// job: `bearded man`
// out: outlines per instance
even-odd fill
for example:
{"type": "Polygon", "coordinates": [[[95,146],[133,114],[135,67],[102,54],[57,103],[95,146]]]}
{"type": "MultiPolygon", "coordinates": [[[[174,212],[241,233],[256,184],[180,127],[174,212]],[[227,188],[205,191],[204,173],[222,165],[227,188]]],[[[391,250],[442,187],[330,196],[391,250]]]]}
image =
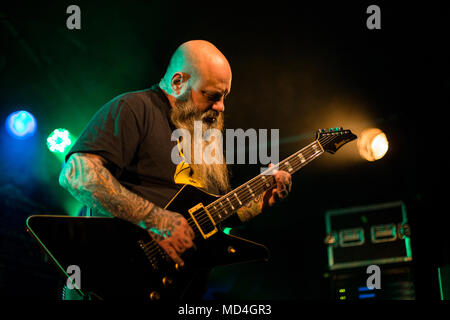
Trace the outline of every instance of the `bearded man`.
{"type": "MultiPolygon", "coordinates": [[[[66,157],[66,161],[59,178],[59,183],[85,206],[82,215],[116,217],[126,220],[146,229],[152,237],[176,263],[182,266],[184,262],[181,255],[194,245],[194,232],[184,217],[179,213],[163,209],[182,186],[179,176],[187,172],[194,184],[210,193],[219,195],[228,192],[230,188],[226,163],[204,163],[194,160],[177,164],[172,161],[171,154],[174,148],[180,148],[180,154],[188,152],[182,148],[188,144],[172,139],[172,132],[177,129],[185,129],[192,133],[191,146],[205,146],[204,141],[195,141],[194,121],[201,121],[204,129],[223,129],[224,100],[231,90],[231,68],[226,58],[212,43],[201,40],[194,40],[181,44],[174,53],[164,76],[159,83],[146,90],[126,93],[115,98],[98,110],[66,157]]],[[[279,170],[275,175],[276,186],[237,211],[240,222],[246,222],[277,202],[286,197],[291,187],[291,177],[287,172],[279,170]]],[[[193,283],[191,293],[185,295],[191,298],[201,298],[204,286],[193,283]]],[[[220,143],[215,140],[209,143],[220,143]]],[[[195,150],[189,154],[195,155],[195,150]]]]}

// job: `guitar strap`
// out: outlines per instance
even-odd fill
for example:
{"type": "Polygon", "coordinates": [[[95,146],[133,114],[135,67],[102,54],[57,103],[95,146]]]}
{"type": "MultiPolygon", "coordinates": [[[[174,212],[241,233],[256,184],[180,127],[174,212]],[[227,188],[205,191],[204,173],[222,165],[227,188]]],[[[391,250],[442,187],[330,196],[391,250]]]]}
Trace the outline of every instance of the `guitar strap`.
{"type": "Polygon", "coordinates": [[[178,138],[177,140],[177,144],[179,155],[183,160],[177,166],[174,175],[174,182],[177,184],[188,184],[201,189],[205,189],[204,184],[200,180],[195,178],[195,172],[193,175],[193,171],[188,162],[187,163],[185,157],[183,154],[181,144],[178,138]]]}

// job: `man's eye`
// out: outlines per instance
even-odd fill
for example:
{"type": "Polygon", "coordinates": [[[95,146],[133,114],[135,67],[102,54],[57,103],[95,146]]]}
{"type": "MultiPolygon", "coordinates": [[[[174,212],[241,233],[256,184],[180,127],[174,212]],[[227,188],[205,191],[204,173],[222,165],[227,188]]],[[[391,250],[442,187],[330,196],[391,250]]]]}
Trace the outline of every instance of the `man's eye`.
{"type": "Polygon", "coordinates": [[[218,101],[222,98],[221,97],[220,95],[211,95],[213,96],[208,96],[208,99],[211,101],[218,101]]]}

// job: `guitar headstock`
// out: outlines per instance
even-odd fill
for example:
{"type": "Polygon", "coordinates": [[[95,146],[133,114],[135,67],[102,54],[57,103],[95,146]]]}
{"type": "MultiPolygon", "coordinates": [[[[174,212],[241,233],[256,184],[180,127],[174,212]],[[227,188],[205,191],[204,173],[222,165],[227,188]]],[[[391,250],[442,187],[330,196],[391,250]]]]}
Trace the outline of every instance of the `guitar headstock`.
{"type": "Polygon", "coordinates": [[[341,127],[339,128],[321,129],[316,132],[316,139],[321,145],[324,150],[332,154],[333,154],[344,145],[351,141],[356,139],[358,137],[349,130],[345,130],[341,127]]]}

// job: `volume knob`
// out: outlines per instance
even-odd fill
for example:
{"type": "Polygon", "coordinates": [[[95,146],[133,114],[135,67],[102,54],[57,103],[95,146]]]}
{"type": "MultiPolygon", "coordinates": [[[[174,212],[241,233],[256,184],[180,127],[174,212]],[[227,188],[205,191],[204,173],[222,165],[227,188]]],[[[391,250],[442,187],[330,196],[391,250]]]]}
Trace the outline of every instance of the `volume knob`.
{"type": "Polygon", "coordinates": [[[162,282],[164,286],[168,286],[172,284],[173,282],[172,278],[165,276],[167,277],[163,277],[162,282]]]}
{"type": "Polygon", "coordinates": [[[181,265],[178,263],[175,264],[175,268],[177,271],[181,271],[184,269],[184,265],[185,264],[181,265]]]}
{"type": "Polygon", "coordinates": [[[227,248],[228,253],[232,254],[236,253],[236,249],[234,247],[230,246],[227,248]]]}
{"type": "Polygon", "coordinates": [[[150,293],[149,296],[150,300],[154,300],[153,301],[161,299],[160,298],[160,294],[156,291],[154,291],[150,293]]]}

